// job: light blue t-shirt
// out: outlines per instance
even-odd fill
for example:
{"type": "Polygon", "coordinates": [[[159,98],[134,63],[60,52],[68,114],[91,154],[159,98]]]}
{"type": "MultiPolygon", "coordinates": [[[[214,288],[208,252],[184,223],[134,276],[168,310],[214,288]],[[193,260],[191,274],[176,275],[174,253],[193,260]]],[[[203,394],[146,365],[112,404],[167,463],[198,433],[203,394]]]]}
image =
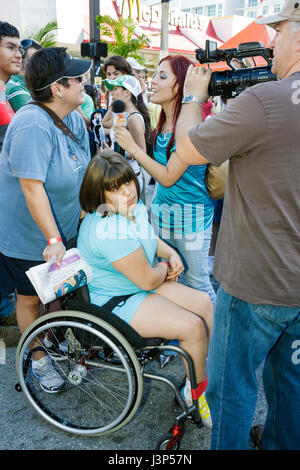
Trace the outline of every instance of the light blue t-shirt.
{"type": "Polygon", "coordinates": [[[7,256],[27,260],[43,260],[42,254],[47,242],[44,236],[30,214],[20,185],[19,178],[39,180],[44,183],[44,188],[49,198],[53,214],[64,242],[76,236],[78,222],[81,211],[79,200],[79,193],[81,184],[85,171],[90,159],[88,134],[82,118],[76,110],[70,113],[64,120],[77,139],[76,143],[55,126],[49,115],[42,109],[35,105],[26,105],[16,113],[9,126],[6,134],[0,159],[0,252],[7,256]]]}
{"type": "MultiPolygon", "coordinates": [[[[210,226],[213,220],[214,210],[213,202],[208,193],[205,182],[205,176],[207,165],[199,165],[197,166],[189,166],[177,182],[170,187],[164,187],[160,184],[158,185],[157,192],[151,207],[151,214],[153,222],[158,226],[174,232],[183,233],[201,232],[210,226]]],[[[167,149],[171,134],[164,135],[160,133],[157,137],[154,153],[155,160],[160,164],[167,165],[167,149]]],[[[175,142],[171,149],[171,153],[176,150],[175,142]]]]}
{"type": "Polygon", "coordinates": [[[91,302],[97,305],[102,305],[114,296],[127,295],[144,291],[134,284],[126,277],[115,269],[111,264],[137,250],[141,245],[151,266],[157,250],[157,239],[151,226],[148,221],[147,211],[144,205],[140,202],[133,211],[136,219],[136,224],[119,214],[104,217],[98,213],[87,214],[82,223],[80,228],[77,246],[83,257],[91,267],[93,272],[93,279],[88,285],[90,294],[91,302]]]}

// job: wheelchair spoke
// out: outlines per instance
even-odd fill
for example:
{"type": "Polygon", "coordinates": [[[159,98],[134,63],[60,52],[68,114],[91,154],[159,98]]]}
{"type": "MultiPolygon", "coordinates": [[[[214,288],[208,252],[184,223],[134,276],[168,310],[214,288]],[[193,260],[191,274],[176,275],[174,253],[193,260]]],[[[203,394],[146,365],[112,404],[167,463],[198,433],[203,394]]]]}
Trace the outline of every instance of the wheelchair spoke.
{"type": "Polygon", "coordinates": [[[101,328],[85,324],[74,319],[64,319],[59,322],[53,320],[53,324],[46,323],[27,336],[20,353],[18,371],[21,378],[20,384],[26,395],[38,412],[45,418],[62,429],[84,435],[100,434],[109,431],[125,420],[132,408],[137,396],[137,378],[131,357],[118,339],[112,341],[110,332],[104,334],[101,328]],[[40,387],[39,380],[32,373],[30,357],[28,353],[32,344],[36,347],[42,348],[52,360],[52,364],[57,372],[65,381],[64,388],[58,393],[48,393],[40,387]],[[97,357],[99,352],[104,359],[97,357]]]}

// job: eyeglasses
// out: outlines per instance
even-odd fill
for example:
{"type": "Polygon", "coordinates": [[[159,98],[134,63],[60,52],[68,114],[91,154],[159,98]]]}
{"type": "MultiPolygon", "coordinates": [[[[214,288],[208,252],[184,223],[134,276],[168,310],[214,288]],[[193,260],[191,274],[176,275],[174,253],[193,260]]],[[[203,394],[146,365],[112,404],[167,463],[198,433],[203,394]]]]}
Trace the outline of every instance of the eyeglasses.
{"type": "Polygon", "coordinates": [[[21,45],[25,50],[29,48],[30,47],[34,47],[38,49],[41,49],[42,47],[38,42],[33,39],[25,39],[21,41],[21,45]]]}
{"type": "Polygon", "coordinates": [[[83,74],[82,76],[74,77],[74,79],[78,81],[79,83],[83,83],[82,82],[84,79],[85,78],[83,74]]]}
{"type": "Polygon", "coordinates": [[[23,57],[25,53],[25,49],[22,47],[17,46],[10,44],[0,44],[0,46],[6,48],[12,55],[17,53],[17,52],[22,55],[23,57]]]}

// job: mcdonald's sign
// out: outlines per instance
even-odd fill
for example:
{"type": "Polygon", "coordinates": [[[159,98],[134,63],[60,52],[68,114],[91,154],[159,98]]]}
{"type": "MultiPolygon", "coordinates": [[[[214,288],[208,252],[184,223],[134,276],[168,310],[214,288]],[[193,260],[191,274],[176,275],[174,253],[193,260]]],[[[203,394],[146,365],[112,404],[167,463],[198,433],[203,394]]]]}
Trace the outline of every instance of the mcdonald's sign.
{"type": "Polygon", "coordinates": [[[121,15],[124,19],[125,17],[125,12],[126,2],[128,7],[129,13],[127,16],[128,17],[133,18],[133,10],[136,5],[136,16],[139,22],[141,21],[141,9],[140,0],[123,0],[122,4],[121,15]]]}

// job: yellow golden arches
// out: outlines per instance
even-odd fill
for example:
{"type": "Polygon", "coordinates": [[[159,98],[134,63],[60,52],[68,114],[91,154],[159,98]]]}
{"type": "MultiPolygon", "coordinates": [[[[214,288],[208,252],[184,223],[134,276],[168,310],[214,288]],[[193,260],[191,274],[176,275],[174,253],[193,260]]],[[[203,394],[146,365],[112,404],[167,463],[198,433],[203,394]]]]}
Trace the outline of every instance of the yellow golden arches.
{"type": "MultiPolygon", "coordinates": [[[[133,8],[135,5],[136,4],[137,13],[137,17],[138,21],[141,21],[141,11],[140,0],[127,0],[128,7],[129,11],[129,17],[132,18],[133,18],[132,14],[133,12],[133,8]]],[[[125,8],[126,0],[123,0],[121,14],[121,15],[124,19],[124,12],[125,8]]]]}

